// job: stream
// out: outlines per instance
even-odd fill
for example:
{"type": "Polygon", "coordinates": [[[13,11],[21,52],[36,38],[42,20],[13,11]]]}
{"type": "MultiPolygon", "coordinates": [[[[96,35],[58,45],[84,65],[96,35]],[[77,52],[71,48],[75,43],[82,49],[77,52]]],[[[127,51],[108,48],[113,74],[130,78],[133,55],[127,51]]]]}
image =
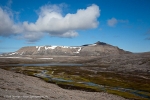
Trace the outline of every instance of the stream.
{"type": "Polygon", "coordinates": [[[19,66],[26,67],[31,66],[38,67],[42,66],[43,67],[56,66],[83,66],[83,64],[69,63],[43,63],[45,64],[42,63],[40,64],[10,64],[7,66],[19,66]]]}
{"type": "MultiPolygon", "coordinates": [[[[135,95],[140,97],[150,99],[150,96],[148,95],[142,94],[143,93],[147,93],[148,94],[148,92],[136,90],[124,88],[118,87],[114,87],[106,86],[98,84],[97,84],[90,82],[76,82],[80,84],[85,84],[85,85],[94,87],[98,88],[103,91],[104,91],[105,93],[106,89],[115,90],[123,92],[127,92],[135,95]]],[[[40,71],[42,72],[34,75],[37,77],[44,78],[48,78],[50,82],[51,81],[64,82],[74,83],[76,81],[71,80],[68,80],[60,78],[53,78],[52,76],[45,74],[49,71],[45,70],[42,70],[44,71],[40,71]]]]}

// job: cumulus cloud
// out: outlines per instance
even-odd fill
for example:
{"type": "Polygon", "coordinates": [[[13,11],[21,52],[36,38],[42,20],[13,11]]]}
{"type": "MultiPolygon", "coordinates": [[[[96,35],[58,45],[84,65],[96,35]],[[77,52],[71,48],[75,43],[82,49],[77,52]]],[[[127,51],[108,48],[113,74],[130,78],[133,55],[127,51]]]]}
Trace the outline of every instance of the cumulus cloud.
{"type": "Polygon", "coordinates": [[[21,29],[19,24],[15,24],[13,20],[11,18],[11,14],[4,10],[0,7],[0,35],[3,36],[7,36],[19,33],[22,31],[22,27],[21,29]]]}
{"type": "Polygon", "coordinates": [[[112,18],[108,20],[107,21],[108,26],[113,27],[118,23],[117,19],[116,18],[112,18]]]}
{"type": "Polygon", "coordinates": [[[117,20],[116,18],[112,18],[107,20],[107,25],[111,27],[115,27],[117,23],[128,23],[128,20],[117,20]]]}
{"type": "Polygon", "coordinates": [[[33,42],[37,41],[44,36],[44,33],[40,32],[25,32],[22,34],[24,35],[19,38],[21,39],[25,39],[29,42],[33,42]]]}
{"type": "Polygon", "coordinates": [[[43,32],[48,33],[52,36],[69,37],[73,37],[78,35],[78,33],[74,30],[83,30],[92,28],[96,28],[98,24],[97,18],[99,17],[100,13],[99,7],[98,6],[93,4],[92,6],[88,7],[85,9],[80,9],[74,14],[66,14],[64,17],[61,13],[61,9],[58,6],[54,5],[47,5],[40,8],[39,17],[35,23],[24,22],[23,25],[25,29],[25,30],[33,32],[43,32]]]}
{"type": "MultiPolygon", "coordinates": [[[[15,23],[13,19],[11,16],[12,13],[10,13],[0,7],[0,36],[6,36],[15,35],[19,34],[19,38],[23,38],[30,42],[33,42],[38,40],[43,36],[48,33],[50,36],[65,37],[74,37],[78,36],[77,30],[85,30],[97,27],[99,23],[97,19],[100,15],[100,10],[98,6],[94,4],[84,9],[78,9],[76,13],[73,14],[69,13],[65,15],[63,15],[62,5],[47,5],[40,7],[39,11],[38,12],[38,18],[34,23],[32,22],[26,21],[18,23],[15,23]]],[[[11,2],[10,3],[11,5],[11,2]]]]}

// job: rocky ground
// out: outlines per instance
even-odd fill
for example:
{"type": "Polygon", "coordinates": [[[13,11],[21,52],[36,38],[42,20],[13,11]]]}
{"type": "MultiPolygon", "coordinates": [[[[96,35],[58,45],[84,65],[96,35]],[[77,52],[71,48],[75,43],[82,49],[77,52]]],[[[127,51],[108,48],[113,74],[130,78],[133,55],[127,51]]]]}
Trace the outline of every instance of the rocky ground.
{"type": "MultiPolygon", "coordinates": [[[[0,66],[1,68],[6,65],[8,64],[29,63],[78,63],[83,64],[88,67],[83,67],[84,70],[88,70],[96,72],[108,72],[112,71],[117,73],[121,73],[123,75],[135,76],[141,78],[149,80],[150,78],[150,54],[148,51],[147,53],[143,53],[135,54],[136,53],[128,54],[112,55],[92,56],[42,56],[36,55],[28,56],[24,56],[17,58],[15,56],[7,57],[0,57],[0,66]],[[98,67],[102,65],[105,66],[104,68],[98,67]],[[46,59],[49,58],[51,59],[46,59]]],[[[18,100],[22,99],[26,100],[27,99],[33,99],[38,100],[36,99],[49,100],[103,100],[124,100],[124,98],[114,95],[101,92],[102,93],[94,92],[88,92],[76,90],[69,90],[63,89],[53,84],[47,83],[37,78],[29,76],[25,76],[25,75],[8,71],[1,69],[0,70],[0,100],[10,100],[14,99],[14,100],[18,99],[18,100]]]]}
{"type": "Polygon", "coordinates": [[[114,95],[101,92],[88,92],[76,90],[69,90],[63,89],[61,88],[56,85],[49,83],[47,83],[40,79],[35,77],[28,76],[21,74],[8,71],[1,69],[0,70],[0,100],[37,100],[125,100],[124,98],[114,95]]]}
{"type": "Polygon", "coordinates": [[[28,56],[24,56],[16,58],[14,57],[16,56],[6,57],[0,57],[0,65],[12,64],[19,63],[76,63],[83,64],[87,66],[87,65],[92,67],[93,66],[107,65],[108,66],[106,70],[108,71],[125,72],[123,73],[130,72],[135,72],[135,74],[138,73],[143,73],[150,74],[150,53],[148,52],[146,53],[134,53],[128,54],[112,55],[94,56],[43,56],[36,55],[28,56]]]}

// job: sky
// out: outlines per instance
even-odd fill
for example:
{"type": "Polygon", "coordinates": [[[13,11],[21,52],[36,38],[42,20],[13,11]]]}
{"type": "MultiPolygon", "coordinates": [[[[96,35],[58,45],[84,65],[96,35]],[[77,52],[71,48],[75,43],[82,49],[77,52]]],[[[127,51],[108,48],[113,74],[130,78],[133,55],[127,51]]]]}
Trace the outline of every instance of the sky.
{"type": "Polygon", "coordinates": [[[34,46],[51,45],[76,46],[80,46],[86,44],[92,44],[98,41],[104,42],[118,47],[127,51],[136,52],[134,53],[141,52],[149,52],[150,50],[150,0],[0,0],[0,53],[8,52],[12,52],[16,51],[22,47],[27,46],[34,46]]]}

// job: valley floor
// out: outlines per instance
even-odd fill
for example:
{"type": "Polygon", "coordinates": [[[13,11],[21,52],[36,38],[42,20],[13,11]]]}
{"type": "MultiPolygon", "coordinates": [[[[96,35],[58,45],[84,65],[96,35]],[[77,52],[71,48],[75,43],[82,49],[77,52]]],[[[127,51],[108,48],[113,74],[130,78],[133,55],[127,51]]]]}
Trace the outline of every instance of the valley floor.
{"type": "Polygon", "coordinates": [[[9,71],[5,71],[7,70],[0,69],[0,100],[37,100],[127,100],[123,98],[122,97],[106,93],[100,92],[88,92],[76,90],[71,90],[63,89],[54,84],[48,83],[38,78],[30,76],[23,75],[23,74],[16,73],[9,71]]]}

